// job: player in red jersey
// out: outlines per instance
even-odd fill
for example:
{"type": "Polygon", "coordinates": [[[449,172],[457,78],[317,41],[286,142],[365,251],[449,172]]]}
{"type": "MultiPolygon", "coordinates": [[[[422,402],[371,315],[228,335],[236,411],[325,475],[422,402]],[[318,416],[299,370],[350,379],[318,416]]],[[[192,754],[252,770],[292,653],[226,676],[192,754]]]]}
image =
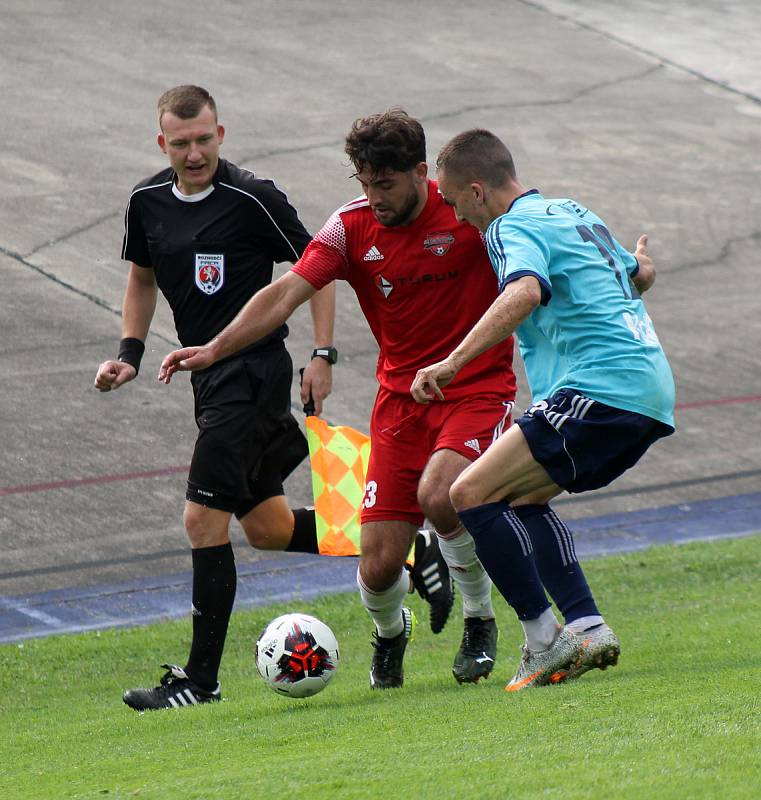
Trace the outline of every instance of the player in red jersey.
{"type": "Polygon", "coordinates": [[[473,539],[459,522],[448,497],[451,483],[509,424],[515,392],[511,338],[472,361],[449,387],[446,402],[422,407],[411,398],[408,389],[419,368],[446,356],[497,297],[497,282],[478,229],[458,221],[428,178],[423,127],[399,108],[392,110],[355,121],[345,146],[365,196],[343,206],[330,217],[289,273],[256,294],[227,328],[207,345],[174,351],[165,358],[158,377],[168,383],[174,371],[203,369],[265,335],[283,322],[318,289],[336,279],[346,279],[354,289],[380,349],[376,375],[380,384],[371,419],[372,447],[362,511],[362,552],[358,573],[360,595],[376,626],[370,682],[373,688],[394,688],[403,684],[403,656],[412,628],[412,613],[402,604],[410,586],[404,564],[417,529],[427,516],[436,529],[442,554],[463,599],[464,635],[452,669],[458,682],[475,682],[491,673],[496,655],[497,630],[491,599],[491,583],[476,555],[473,539]]]}

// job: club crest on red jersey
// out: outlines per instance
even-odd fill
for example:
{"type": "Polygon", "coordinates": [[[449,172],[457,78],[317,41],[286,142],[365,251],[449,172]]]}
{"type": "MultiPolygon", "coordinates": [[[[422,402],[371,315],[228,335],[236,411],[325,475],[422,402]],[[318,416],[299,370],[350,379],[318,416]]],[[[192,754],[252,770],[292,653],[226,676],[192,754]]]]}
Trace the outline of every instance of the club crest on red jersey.
{"type": "Polygon", "coordinates": [[[455,240],[454,235],[450,233],[434,233],[428,235],[424,240],[423,246],[427,250],[437,256],[442,256],[446,254],[455,240]]]}
{"type": "Polygon", "coordinates": [[[198,288],[207,295],[215,294],[222,286],[224,282],[224,254],[207,254],[195,253],[195,282],[198,288]]]}

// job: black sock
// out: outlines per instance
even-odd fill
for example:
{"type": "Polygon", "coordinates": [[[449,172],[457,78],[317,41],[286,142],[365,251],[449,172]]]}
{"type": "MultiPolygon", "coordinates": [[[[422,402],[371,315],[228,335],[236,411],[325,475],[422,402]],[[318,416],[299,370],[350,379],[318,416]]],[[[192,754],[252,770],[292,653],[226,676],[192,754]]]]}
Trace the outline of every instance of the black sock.
{"type": "Polygon", "coordinates": [[[231,543],[192,550],[193,570],[193,590],[192,594],[193,610],[193,636],[190,654],[185,669],[186,674],[202,689],[211,690],[216,688],[218,671],[222,656],[228,625],[236,592],[237,576],[234,556],[231,543]]]}
{"type": "Polygon", "coordinates": [[[295,522],[292,538],[285,551],[294,552],[312,553],[315,554],[319,552],[317,540],[316,520],[314,508],[302,508],[293,510],[295,522]]]}
{"type": "Polygon", "coordinates": [[[599,615],[593,596],[576,556],[573,537],[569,529],[548,505],[531,504],[514,508],[515,512],[522,522],[532,541],[535,563],[543,584],[567,623],[582,617],[599,615]]]}

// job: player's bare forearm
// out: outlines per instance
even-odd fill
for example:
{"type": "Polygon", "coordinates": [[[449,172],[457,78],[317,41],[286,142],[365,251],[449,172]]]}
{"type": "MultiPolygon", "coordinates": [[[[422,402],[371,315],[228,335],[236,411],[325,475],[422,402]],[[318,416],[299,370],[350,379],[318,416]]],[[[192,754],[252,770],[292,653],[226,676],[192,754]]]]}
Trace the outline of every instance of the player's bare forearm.
{"type": "Polygon", "coordinates": [[[288,272],[276,281],[260,290],[251,298],[227,327],[203,347],[192,347],[174,351],[165,356],[160,367],[158,379],[168,384],[174,372],[204,369],[216,362],[233,354],[264,337],[284,323],[296,308],[312,296],[316,290],[304,279],[292,272],[288,272]]]}
{"type": "Polygon", "coordinates": [[[456,348],[442,361],[418,371],[410,389],[414,399],[418,402],[425,404],[436,398],[445,399],[441,389],[451,382],[459,371],[468,363],[491,347],[509,337],[539,303],[541,299],[541,289],[537,280],[530,275],[510,283],[456,348]]]}
{"type": "Polygon", "coordinates": [[[257,341],[273,331],[286,322],[296,308],[315,294],[316,290],[304,279],[292,272],[287,272],[281,278],[257,292],[246,304],[228,326],[208,344],[215,361],[227,357],[257,341]]]}
{"type": "Polygon", "coordinates": [[[648,235],[642,235],[638,240],[634,255],[637,259],[639,266],[637,274],[631,279],[640,294],[651,288],[654,283],[656,275],[655,266],[652,258],[649,253],[648,246],[648,235]]]}
{"type": "Polygon", "coordinates": [[[479,355],[510,336],[525,318],[534,310],[541,300],[541,290],[538,282],[534,277],[527,276],[508,284],[501,294],[497,297],[490,307],[448,358],[456,372],[479,355]]]}

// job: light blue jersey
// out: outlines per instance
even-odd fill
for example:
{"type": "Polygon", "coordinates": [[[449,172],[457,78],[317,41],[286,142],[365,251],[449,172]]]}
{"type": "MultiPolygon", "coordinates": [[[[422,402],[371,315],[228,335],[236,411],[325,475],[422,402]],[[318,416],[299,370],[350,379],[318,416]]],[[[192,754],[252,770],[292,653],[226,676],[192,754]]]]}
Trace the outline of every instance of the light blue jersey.
{"type": "Polygon", "coordinates": [[[647,416],[672,426],[675,394],[672,372],[641,298],[631,282],[639,267],[637,260],[612,237],[602,220],[589,210],[569,199],[546,199],[534,190],[518,197],[507,212],[493,221],[486,232],[488,251],[502,291],[507,283],[530,274],[538,279],[542,289],[542,302],[516,330],[534,402],[547,398],[562,388],[571,388],[606,405],[647,416]]]}

